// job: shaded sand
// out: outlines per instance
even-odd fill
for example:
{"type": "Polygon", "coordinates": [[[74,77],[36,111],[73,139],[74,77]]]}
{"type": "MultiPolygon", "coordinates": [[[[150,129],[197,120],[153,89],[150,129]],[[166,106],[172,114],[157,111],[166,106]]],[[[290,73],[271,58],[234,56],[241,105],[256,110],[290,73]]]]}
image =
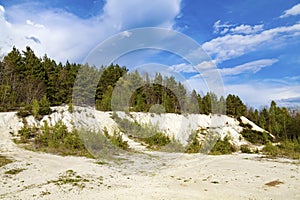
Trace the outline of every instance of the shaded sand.
{"type": "Polygon", "coordinates": [[[0,154],[10,157],[15,161],[0,168],[0,199],[300,199],[300,166],[299,161],[284,159],[271,160],[258,155],[239,154],[219,156],[210,156],[198,154],[189,155],[152,152],[121,155],[113,161],[96,164],[97,160],[78,157],[65,157],[28,151],[18,148],[11,140],[10,130],[0,128],[0,154]],[[10,174],[14,169],[19,169],[18,173],[10,174]]]}

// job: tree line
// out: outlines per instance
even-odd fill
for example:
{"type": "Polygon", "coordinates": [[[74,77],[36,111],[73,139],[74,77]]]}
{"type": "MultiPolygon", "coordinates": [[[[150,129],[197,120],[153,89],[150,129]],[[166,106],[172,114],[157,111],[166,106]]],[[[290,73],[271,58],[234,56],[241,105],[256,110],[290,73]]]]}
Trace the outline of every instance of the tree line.
{"type": "Polygon", "coordinates": [[[209,92],[202,96],[194,90],[190,92],[186,90],[183,84],[176,81],[174,77],[164,77],[159,73],[150,78],[149,73],[141,74],[137,71],[128,74],[128,68],[113,64],[98,68],[84,64],[69,63],[68,60],[65,64],[57,63],[46,55],[41,58],[37,57],[34,52],[29,46],[23,52],[13,47],[12,51],[7,54],[0,63],[0,111],[5,111],[16,110],[34,104],[44,109],[46,105],[54,106],[72,103],[72,96],[74,88],[82,96],[82,100],[90,98],[95,102],[96,110],[109,111],[113,109],[141,112],[149,112],[157,105],[162,105],[156,109],[165,108],[162,112],[175,113],[197,113],[201,114],[218,113],[222,114],[226,109],[226,114],[236,117],[241,116],[245,116],[260,126],[274,135],[277,139],[298,138],[300,129],[300,112],[292,113],[286,107],[279,107],[273,100],[269,107],[264,107],[260,110],[247,107],[237,95],[230,94],[226,97],[218,97],[215,93],[209,92]],[[97,78],[97,74],[101,75],[95,88],[95,92],[89,92],[90,84],[88,78],[90,77],[97,78]],[[76,78],[82,81],[78,86],[75,83],[76,78]],[[77,74],[80,69],[83,73],[77,74]]]}

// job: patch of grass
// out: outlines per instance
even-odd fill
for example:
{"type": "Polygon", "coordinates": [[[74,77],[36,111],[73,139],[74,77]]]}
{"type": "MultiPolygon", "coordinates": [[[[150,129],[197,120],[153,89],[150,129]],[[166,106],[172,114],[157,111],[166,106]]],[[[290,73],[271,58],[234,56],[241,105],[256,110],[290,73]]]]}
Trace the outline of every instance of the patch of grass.
{"type": "Polygon", "coordinates": [[[145,138],[142,138],[140,139],[149,145],[151,149],[161,149],[159,148],[165,146],[171,142],[170,138],[165,135],[165,134],[160,132],[156,132],[155,134],[149,137],[145,138]]]}
{"type": "Polygon", "coordinates": [[[40,196],[44,196],[52,194],[48,191],[42,191],[40,195],[40,196]]]}
{"type": "Polygon", "coordinates": [[[156,150],[158,150],[167,145],[171,143],[171,139],[163,133],[159,131],[157,127],[153,126],[150,124],[142,126],[136,122],[133,122],[127,119],[123,119],[119,117],[118,116],[117,114],[113,114],[113,118],[118,124],[122,132],[126,133],[130,136],[129,137],[140,142],[143,142],[147,144],[149,148],[156,150]]]}
{"type": "Polygon", "coordinates": [[[26,169],[20,168],[16,168],[18,169],[12,169],[5,172],[5,174],[14,175],[19,173],[25,170],[26,169]]]}
{"type": "Polygon", "coordinates": [[[95,157],[101,159],[113,159],[115,155],[117,155],[123,151],[123,149],[116,146],[112,144],[112,142],[103,134],[99,132],[96,132],[84,129],[79,129],[79,134],[81,139],[85,145],[86,149],[95,157]]]}
{"type": "Polygon", "coordinates": [[[292,140],[286,140],[279,143],[281,144],[276,145],[271,144],[273,143],[267,143],[262,150],[263,153],[269,156],[274,157],[285,157],[295,159],[300,159],[300,144],[298,140],[296,139],[292,140]]]}
{"type": "Polygon", "coordinates": [[[104,135],[110,140],[112,144],[118,147],[119,147],[124,150],[128,150],[129,146],[127,142],[128,141],[123,141],[122,137],[119,132],[114,131],[114,134],[111,136],[109,135],[107,130],[105,128],[104,130],[104,135]]]}
{"type": "Polygon", "coordinates": [[[68,184],[74,187],[75,186],[80,187],[78,188],[83,189],[85,187],[85,183],[90,181],[87,179],[85,179],[78,175],[77,174],[75,171],[71,170],[67,170],[65,173],[61,174],[57,180],[48,181],[48,183],[54,183],[56,185],[60,186],[68,184]]]}
{"type": "Polygon", "coordinates": [[[161,147],[159,150],[165,152],[183,152],[181,153],[185,152],[185,147],[178,141],[174,139],[176,138],[172,138],[170,143],[166,144],[166,145],[161,147]]]}
{"type": "Polygon", "coordinates": [[[1,167],[8,164],[14,162],[12,160],[7,158],[7,157],[0,155],[0,167],[1,167]]]}
{"type": "Polygon", "coordinates": [[[188,140],[188,144],[186,148],[185,153],[199,153],[201,148],[201,145],[198,139],[198,135],[196,131],[194,132],[190,135],[188,140]]]}
{"type": "Polygon", "coordinates": [[[105,165],[109,163],[106,162],[101,160],[98,161],[94,163],[100,165],[105,165]]]}
{"type": "Polygon", "coordinates": [[[241,144],[240,149],[242,153],[252,154],[253,153],[249,147],[248,145],[242,145],[241,144]]]}
{"type": "Polygon", "coordinates": [[[86,149],[79,136],[78,130],[68,131],[67,127],[60,120],[55,126],[51,127],[45,122],[43,127],[39,128],[35,127],[31,127],[25,126],[17,132],[20,138],[19,140],[13,140],[17,143],[23,143],[28,144],[25,149],[41,151],[65,156],[66,155],[84,156],[89,157],[93,157],[86,149]]]}
{"type": "Polygon", "coordinates": [[[284,183],[284,182],[277,180],[273,181],[272,181],[265,184],[266,185],[270,187],[273,187],[284,183]]]}
{"type": "Polygon", "coordinates": [[[223,140],[219,139],[217,141],[214,146],[211,150],[210,153],[211,155],[215,155],[230,154],[236,151],[237,149],[229,142],[229,138],[227,135],[223,140]]]}

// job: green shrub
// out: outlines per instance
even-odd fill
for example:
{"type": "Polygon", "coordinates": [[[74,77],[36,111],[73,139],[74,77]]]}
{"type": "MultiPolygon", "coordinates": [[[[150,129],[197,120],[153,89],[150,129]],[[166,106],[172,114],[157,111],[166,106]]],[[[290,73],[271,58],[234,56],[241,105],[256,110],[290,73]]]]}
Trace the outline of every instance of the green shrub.
{"type": "Polygon", "coordinates": [[[149,137],[143,138],[141,138],[141,140],[148,144],[151,147],[149,148],[155,149],[159,149],[159,148],[168,144],[171,142],[170,138],[163,133],[159,132],[156,132],[155,134],[149,137]]]}
{"type": "Polygon", "coordinates": [[[18,117],[23,118],[24,118],[31,115],[32,113],[32,106],[30,105],[28,105],[24,107],[19,110],[18,109],[17,115],[18,117]]]}
{"type": "Polygon", "coordinates": [[[96,132],[84,129],[80,129],[79,131],[79,135],[81,139],[84,143],[87,150],[94,156],[98,158],[111,159],[117,154],[121,152],[122,150],[123,149],[119,148],[112,144],[112,142],[103,134],[99,132],[98,133],[96,132]]]}
{"type": "Polygon", "coordinates": [[[5,172],[5,174],[14,175],[19,173],[25,170],[26,169],[20,168],[16,168],[18,169],[12,169],[5,172]]]}
{"type": "Polygon", "coordinates": [[[40,101],[34,99],[31,105],[27,105],[22,108],[19,111],[18,109],[17,116],[23,118],[24,118],[28,116],[33,115],[36,119],[40,120],[42,116],[51,114],[50,102],[49,101],[46,97],[45,95],[40,101]]]}
{"type": "Polygon", "coordinates": [[[37,119],[39,119],[40,106],[38,101],[37,100],[33,100],[32,105],[32,115],[37,119]]]}
{"type": "Polygon", "coordinates": [[[14,162],[12,160],[7,158],[8,157],[2,156],[0,154],[0,167],[1,167],[8,164],[14,162]]]}
{"type": "Polygon", "coordinates": [[[292,140],[286,140],[282,142],[278,145],[278,147],[282,155],[287,157],[295,159],[299,159],[300,157],[300,144],[298,140],[296,139],[292,140]]]}
{"type": "Polygon", "coordinates": [[[35,137],[37,130],[37,128],[26,126],[28,125],[24,125],[18,132],[19,137],[20,135],[20,141],[18,142],[24,143],[29,142],[27,141],[35,137]]]}
{"type": "Polygon", "coordinates": [[[73,113],[74,109],[73,105],[74,104],[70,103],[68,105],[68,111],[71,113],[73,113]]]}
{"type": "Polygon", "coordinates": [[[215,155],[226,154],[230,154],[236,151],[236,148],[229,142],[229,138],[227,135],[223,140],[219,139],[217,141],[214,146],[210,152],[210,154],[215,155]]]}
{"type": "Polygon", "coordinates": [[[159,150],[165,152],[183,152],[181,153],[185,152],[185,147],[178,141],[173,138],[172,138],[170,142],[170,143],[167,144],[163,146],[161,146],[159,150]]]}
{"type": "Polygon", "coordinates": [[[279,155],[279,148],[276,146],[275,146],[270,142],[268,143],[263,147],[262,152],[266,154],[267,155],[274,157],[279,155]]]}
{"type": "Polygon", "coordinates": [[[241,152],[244,153],[250,154],[253,153],[249,147],[248,145],[241,145],[240,148],[241,152]]]}
{"type": "Polygon", "coordinates": [[[257,145],[263,144],[267,144],[267,143],[272,141],[272,137],[266,132],[262,132],[253,130],[247,129],[244,128],[242,132],[241,133],[244,138],[248,141],[254,144],[259,144],[257,145]]]}
{"type": "Polygon", "coordinates": [[[42,116],[51,114],[50,102],[49,101],[45,95],[39,102],[39,107],[40,107],[39,111],[39,115],[41,115],[42,116]]]}
{"type": "Polygon", "coordinates": [[[119,132],[114,131],[114,134],[111,136],[109,135],[107,130],[105,128],[104,131],[104,135],[109,139],[111,143],[117,147],[119,147],[123,149],[123,150],[127,150],[129,146],[127,142],[128,141],[123,141],[122,136],[119,132]]]}
{"type": "Polygon", "coordinates": [[[18,142],[30,144],[25,147],[31,150],[35,150],[62,155],[71,155],[84,156],[91,157],[91,156],[84,146],[77,130],[68,131],[67,127],[60,120],[54,127],[50,127],[46,121],[42,128],[24,126],[21,130],[18,131],[18,135],[20,136],[20,140],[15,141],[18,142]]]}
{"type": "Polygon", "coordinates": [[[196,131],[194,132],[190,135],[188,140],[188,144],[186,148],[185,153],[199,153],[201,148],[201,147],[200,143],[198,139],[198,135],[196,131]]]}
{"type": "Polygon", "coordinates": [[[146,125],[142,126],[136,122],[129,121],[128,119],[121,119],[117,114],[113,114],[113,119],[118,123],[119,127],[122,131],[123,132],[128,134],[130,138],[131,138],[140,142],[143,142],[149,145],[149,148],[155,149],[159,149],[164,146],[170,143],[171,142],[170,138],[163,133],[159,131],[157,127],[151,125],[146,125]]]}

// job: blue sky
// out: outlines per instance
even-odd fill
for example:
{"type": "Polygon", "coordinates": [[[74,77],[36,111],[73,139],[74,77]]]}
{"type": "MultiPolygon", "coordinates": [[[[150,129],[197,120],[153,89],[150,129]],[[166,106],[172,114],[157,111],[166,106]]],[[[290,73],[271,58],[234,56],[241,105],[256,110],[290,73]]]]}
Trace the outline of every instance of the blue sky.
{"type": "MultiPolygon", "coordinates": [[[[269,104],[271,100],[276,100],[280,105],[293,106],[300,106],[300,0],[225,0],[162,0],[143,1],[139,0],[96,0],[92,1],[86,0],[8,0],[0,0],[0,53],[1,57],[11,50],[12,46],[23,49],[29,44],[39,57],[46,54],[57,61],[83,62],[90,51],[106,39],[113,35],[133,28],[152,27],[159,27],[177,31],[186,35],[199,43],[217,67],[222,77],[225,92],[239,95],[246,104],[259,108],[269,104]]],[[[175,73],[180,73],[189,88],[194,88],[199,92],[204,93],[209,89],[205,87],[205,81],[186,61],[170,52],[163,52],[155,50],[134,51],[116,60],[116,62],[131,69],[150,63],[159,63],[175,73]]]]}

